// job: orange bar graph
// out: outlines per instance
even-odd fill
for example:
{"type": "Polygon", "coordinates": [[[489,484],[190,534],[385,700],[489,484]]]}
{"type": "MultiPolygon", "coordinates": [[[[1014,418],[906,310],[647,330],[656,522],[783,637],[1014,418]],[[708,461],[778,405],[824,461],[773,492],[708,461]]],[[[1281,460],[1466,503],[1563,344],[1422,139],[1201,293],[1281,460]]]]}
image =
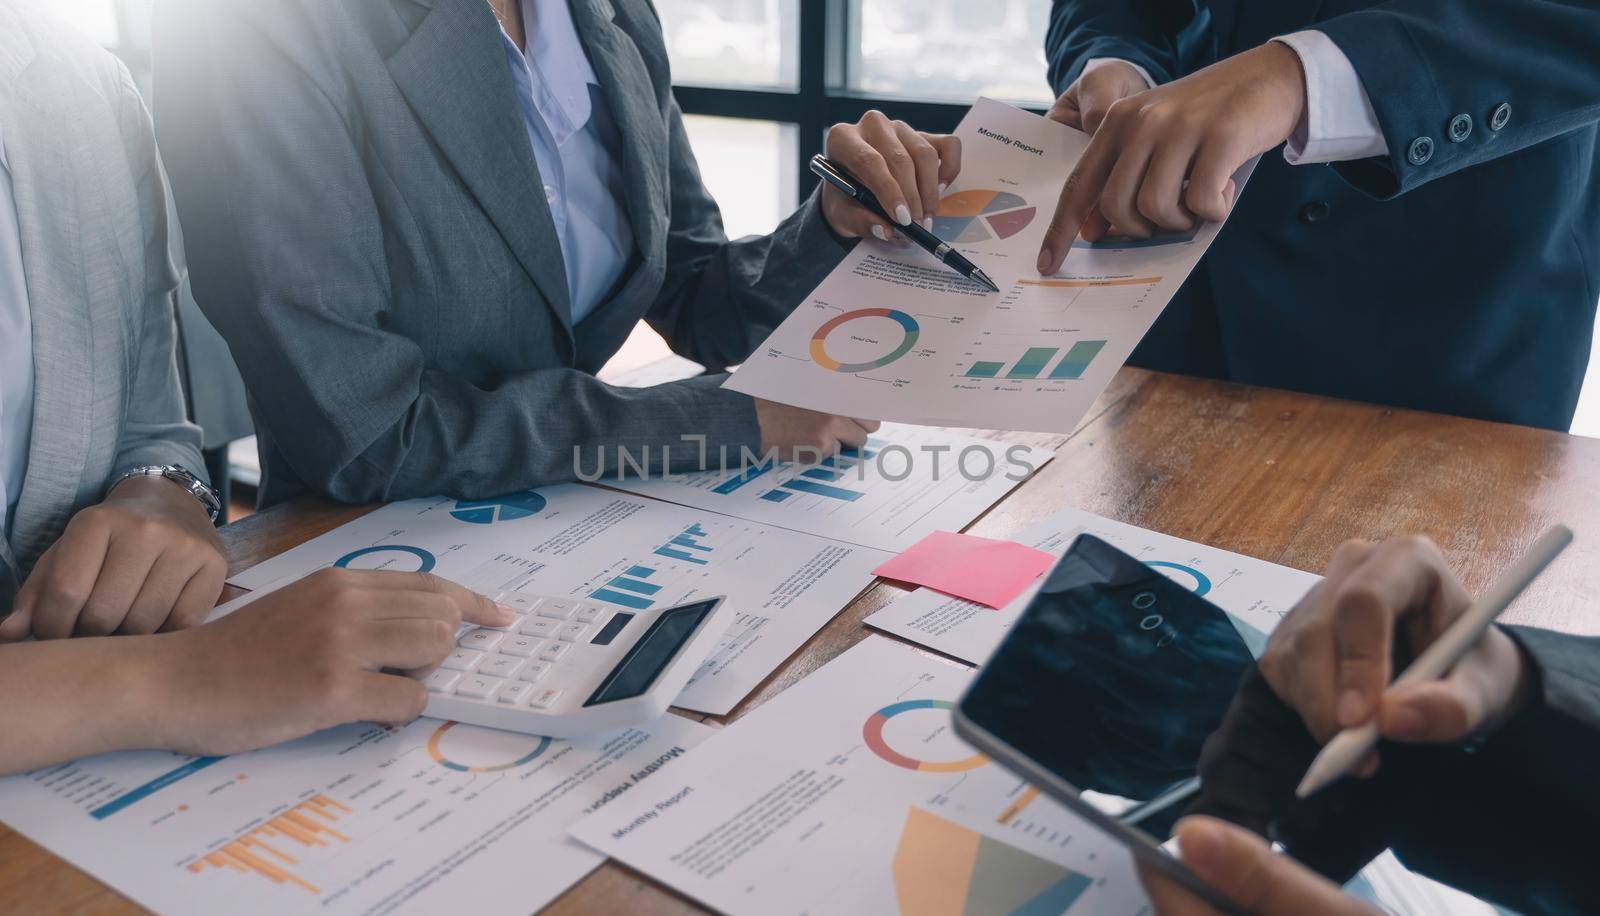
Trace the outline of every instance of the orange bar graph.
{"type": "Polygon", "coordinates": [[[319,793],[219,848],[189,863],[186,867],[191,874],[198,874],[208,869],[224,869],[243,874],[256,874],[276,884],[297,886],[313,894],[321,893],[319,888],[294,874],[287,866],[299,865],[299,859],[275,845],[290,841],[306,848],[326,847],[330,843],[324,836],[348,844],[351,838],[329,826],[353,810],[319,793]]]}
{"type": "Polygon", "coordinates": [[[1039,791],[1036,787],[1028,786],[1016,798],[996,819],[997,823],[1004,825],[1009,823],[1034,800],[1038,797],[1039,791]]]}
{"type": "Polygon", "coordinates": [[[1143,278],[1095,279],[1042,278],[1038,279],[1025,278],[1016,280],[1018,285],[1060,288],[1081,288],[1153,285],[1161,281],[1162,277],[1147,277],[1143,278]]]}

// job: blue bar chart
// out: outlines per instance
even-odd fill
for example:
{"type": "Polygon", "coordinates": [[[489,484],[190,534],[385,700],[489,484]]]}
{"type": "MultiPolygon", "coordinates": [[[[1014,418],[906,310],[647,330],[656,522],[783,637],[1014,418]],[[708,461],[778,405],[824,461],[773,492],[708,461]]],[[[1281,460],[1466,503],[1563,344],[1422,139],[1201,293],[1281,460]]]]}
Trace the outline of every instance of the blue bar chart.
{"type": "Polygon", "coordinates": [[[646,581],[657,571],[649,567],[634,565],[620,575],[613,577],[603,586],[589,593],[595,599],[640,610],[648,609],[654,602],[654,596],[661,590],[661,586],[646,581]]]}
{"type": "MultiPolygon", "coordinates": [[[[1021,356],[1010,363],[992,360],[974,360],[962,374],[966,378],[1021,380],[1038,379],[1047,367],[1061,352],[1061,347],[1028,347],[1021,356]]],[[[1094,359],[1106,345],[1106,340],[1082,340],[1074,343],[1046,377],[1050,380],[1075,380],[1081,378],[1094,359]]]]}
{"type": "Polygon", "coordinates": [[[654,551],[657,555],[671,559],[707,566],[710,560],[696,554],[710,553],[713,549],[701,542],[701,538],[707,537],[707,533],[701,525],[697,523],[690,526],[682,533],[654,551]]]}
{"type": "Polygon", "coordinates": [[[862,449],[841,449],[837,455],[828,456],[813,466],[800,471],[777,487],[762,494],[761,499],[770,502],[783,502],[797,494],[807,494],[845,502],[853,502],[867,495],[862,491],[838,485],[848,471],[857,467],[861,462],[872,459],[885,444],[882,440],[870,436],[862,449]]]}

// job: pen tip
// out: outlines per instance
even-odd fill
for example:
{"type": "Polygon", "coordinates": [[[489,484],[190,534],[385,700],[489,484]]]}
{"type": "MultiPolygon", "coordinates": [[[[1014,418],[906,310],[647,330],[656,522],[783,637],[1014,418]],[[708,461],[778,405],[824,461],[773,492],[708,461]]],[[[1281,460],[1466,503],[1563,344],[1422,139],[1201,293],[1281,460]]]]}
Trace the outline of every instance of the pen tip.
{"type": "Polygon", "coordinates": [[[1000,289],[984,272],[978,270],[974,272],[974,278],[993,292],[999,293],[1000,289]]]}

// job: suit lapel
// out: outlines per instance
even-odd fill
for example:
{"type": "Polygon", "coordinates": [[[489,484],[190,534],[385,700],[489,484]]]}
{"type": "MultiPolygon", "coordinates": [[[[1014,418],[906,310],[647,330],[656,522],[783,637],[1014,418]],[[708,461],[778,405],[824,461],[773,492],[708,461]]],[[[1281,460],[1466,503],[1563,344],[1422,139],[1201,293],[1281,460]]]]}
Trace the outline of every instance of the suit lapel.
{"type": "MultiPolygon", "coordinates": [[[[91,307],[84,278],[87,274],[77,178],[73,167],[88,140],[76,136],[75,120],[52,115],[44,101],[51,91],[38,68],[12,60],[7,65],[15,70],[9,82],[14,87],[11,114],[16,128],[6,134],[32,324],[35,398],[28,464],[10,535],[12,552],[21,563],[40,554],[59,535],[60,507],[76,504],[92,442],[98,371],[117,371],[117,365],[101,366],[96,353],[91,307]]],[[[20,38],[27,32],[14,21],[0,23],[20,38]]]]}
{"type": "Polygon", "coordinates": [[[639,254],[647,260],[657,248],[666,230],[669,211],[667,196],[669,157],[661,111],[656,102],[651,77],[633,40],[614,23],[615,12],[608,0],[570,0],[575,26],[599,82],[599,88],[619,132],[627,211],[639,254]]]}
{"type": "Polygon", "coordinates": [[[561,250],[548,204],[539,190],[543,185],[521,115],[498,26],[485,0],[430,0],[432,8],[412,34],[387,61],[389,72],[443,154],[449,159],[529,276],[543,293],[567,339],[569,350],[573,343],[570,300],[561,250]]]}

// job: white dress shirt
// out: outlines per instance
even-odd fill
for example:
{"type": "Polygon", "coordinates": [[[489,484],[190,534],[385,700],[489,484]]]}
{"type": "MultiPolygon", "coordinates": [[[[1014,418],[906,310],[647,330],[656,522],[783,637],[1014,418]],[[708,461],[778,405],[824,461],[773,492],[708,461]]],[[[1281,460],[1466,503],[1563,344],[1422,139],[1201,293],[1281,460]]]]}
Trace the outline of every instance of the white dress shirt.
{"type": "Polygon", "coordinates": [[[3,127],[0,127],[0,537],[9,536],[11,518],[20,493],[27,466],[34,401],[31,313],[23,268],[21,243],[3,127]]]}
{"type": "Polygon", "coordinates": [[[504,39],[524,120],[544,185],[543,191],[555,224],[566,270],[574,325],[609,294],[633,254],[634,238],[623,200],[620,139],[598,88],[597,78],[579,39],[566,0],[521,0],[526,52],[519,50],[508,35],[504,39]]]}
{"type": "MultiPolygon", "coordinates": [[[[1388,155],[1388,149],[1368,94],[1348,57],[1326,34],[1316,30],[1305,30],[1273,39],[1290,47],[1300,59],[1306,82],[1306,117],[1300,128],[1289,138],[1283,156],[1291,164],[1313,164],[1353,160],[1388,155]]],[[[1095,58],[1086,63],[1082,72],[1086,74],[1115,58],[1095,58]]],[[[1122,61],[1137,71],[1149,86],[1155,83],[1145,69],[1129,61],[1122,61]]]]}

